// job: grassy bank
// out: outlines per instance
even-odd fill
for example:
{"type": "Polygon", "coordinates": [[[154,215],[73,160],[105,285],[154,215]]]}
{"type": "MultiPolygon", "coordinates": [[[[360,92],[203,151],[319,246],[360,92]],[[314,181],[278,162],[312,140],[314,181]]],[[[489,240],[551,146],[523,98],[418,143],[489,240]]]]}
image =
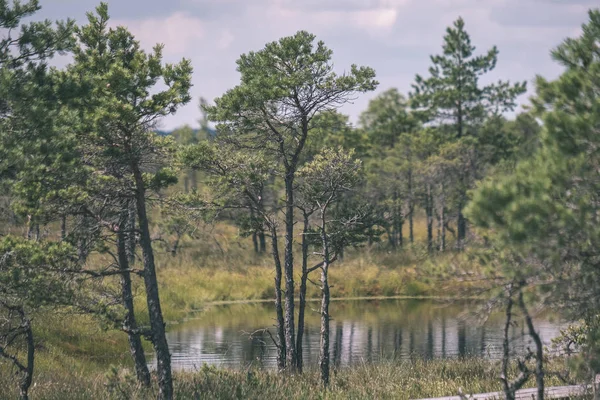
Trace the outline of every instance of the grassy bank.
{"type": "MultiPolygon", "coordinates": [[[[199,240],[184,242],[182,250],[175,257],[159,249],[158,260],[160,267],[158,272],[164,313],[168,320],[177,320],[188,313],[199,310],[208,303],[256,300],[270,300],[274,298],[274,271],[272,259],[269,254],[258,255],[253,252],[250,240],[235,238],[235,228],[221,225],[199,240]]],[[[348,250],[344,260],[336,262],[330,269],[329,276],[332,298],[390,297],[395,296],[418,297],[444,296],[449,297],[463,297],[470,285],[468,276],[477,272],[478,267],[463,254],[450,251],[432,256],[419,244],[397,251],[387,251],[383,245],[348,250]]],[[[308,298],[320,298],[319,286],[308,283],[308,298]]],[[[313,280],[318,281],[318,270],[311,275],[313,280]]],[[[295,278],[298,287],[300,276],[298,272],[295,278]]],[[[301,254],[296,254],[297,263],[301,261],[301,254]]],[[[142,313],[144,305],[139,301],[142,313]]],[[[310,260],[315,263],[319,260],[310,260]]]]}
{"type": "MultiPolygon", "coordinates": [[[[250,240],[238,238],[236,229],[228,225],[218,225],[199,237],[184,240],[178,253],[174,256],[157,241],[156,250],[162,308],[166,319],[174,324],[190,314],[216,302],[272,301],[274,272],[269,254],[255,255],[250,240]]],[[[73,314],[66,310],[34,316],[34,324],[38,345],[32,398],[53,399],[108,398],[147,398],[153,394],[137,390],[122,369],[130,367],[127,339],[124,333],[104,329],[98,321],[89,316],[73,314]],[[119,372],[115,375],[109,375],[113,365],[119,372]]],[[[397,296],[421,297],[438,296],[461,296],[468,284],[459,279],[447,280],[448,275],[461,276],[455,272],[464,269],[475,269],[463,255],[449,252],[431,257],[418,244],[405,251],[389,252],[380,244],[369,248],[349,249],[344,260],[336,263],[330,270],[331,294],[337,298],[365,298],[397,296]]],[[[409,386],[418,391],[418,376],[432,369],[454,369],[457,378],[448,380],[443,373],[437,376],[439,391],[426,392],[432,394],[442,393],[443,385],[465,385],[467,380],[473,378],[473,390],[492,388],[496,379],[490,366],[481,361],[471,361],[464,365],[456,360],[426,364],[391,364],[340,370],[336,375],[327,398],[361,398],[382,395],[393,398],[409,386]],[[479,368],[477,374],[467,368],[479,368]],[[363,376],[371,376],[367,383],[363,376]],[[382,382],[380,389],[376,381],[382,382]]],[[[194,393],[209,393],[200,397],[218,398],[255,398],[266,392],[266,398],[285,396],[291,398],[320,398],[317,376],[311,373],[301,378],[283,379],[270,373],[254,372],[251,379],[244,373],[225,371],[203,370],[195,374],[179,374],[176,381],[181,398],[194,398],[194,393]]],[[[0,365],[0,398],[14,398],[15,375],[5,362],[0,365]]],[[[135,283],[137,312],[140,323],[148,320],[141,281],[135,283]]],[[[309,284],[308,297],[319,298],[319,287],[309,284]]],[[[264,316],[266,322],[272,320],[271,314],[264,316]]],[[[151,345],[144,343],[147,350],[151,352],[151,345]]]]}
{"type": "MultiPolygon", "coordinates": [[[[498,363],[477,359],[445,360],[402,362],[391,361],[377,365],[363,365],[352,368],[343,368],[334,372],[328,392],[322,389],[317,373],[310,371],[301,376],[282,376],[274,373],[255,370],[241,371],[220,370],[212,368],[203,368],[193,373],[178,373],[175,377],[175,391],[177,399],[322,399],[408,399],[455,395],[461,390],[466,393],[478,393],[500,390],[498,363]]],[[[71,375],[45,373],[38,375],[36,384],[31,391],[31,398],[36,399],[60,400],[91,399],[147,399],[156,397],[154,390],[143,390],[136,386],[131,376],[125,371],[116,370],[103,374],[76,373],[71,375]]],[[[9,389],[0,393],[0,399],[12,399],[17,396],[7,375],[0,377],[0,387],[9,389]]],[[[559,381],[554,378],[546,378],[546,385],[560,385],[559,381]]]]}

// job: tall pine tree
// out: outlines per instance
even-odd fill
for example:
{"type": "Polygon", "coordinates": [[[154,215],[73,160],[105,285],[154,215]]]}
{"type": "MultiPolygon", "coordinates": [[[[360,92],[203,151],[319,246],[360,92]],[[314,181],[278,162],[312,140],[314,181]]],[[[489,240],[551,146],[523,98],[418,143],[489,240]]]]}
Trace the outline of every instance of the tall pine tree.
{"type": "MultiPolygon", "coordinates": [[[[411,95],[413,103],[425,121],[435,126],[442,127],[448,132],[448,141],[460,140],[469,136],[476,137],[478,130],[484,121],[492,115],[513,110],[516,106],[515,99],[526,90],[526,82],[513,84],[501,81],[482,87],[479,81],[480,77],[494,69],[497,63],[498,51],[495,46],[482,55],[477,56],[469,35],[466,31],[463,19],[459,18],[452,26],[448,28],[444,37],[443,51],[442,55],[431,56],[432,65],[429,69],[430,76],[426,79],[417,74],[411,95]]],[[[466,165],[458,184],[460,193],[457,200],[457,234],[459,249],[466,236],[466,221],[463,215],[463,208],[466,203],[466,193],[471,184],[472,173],[466,165]]]]}

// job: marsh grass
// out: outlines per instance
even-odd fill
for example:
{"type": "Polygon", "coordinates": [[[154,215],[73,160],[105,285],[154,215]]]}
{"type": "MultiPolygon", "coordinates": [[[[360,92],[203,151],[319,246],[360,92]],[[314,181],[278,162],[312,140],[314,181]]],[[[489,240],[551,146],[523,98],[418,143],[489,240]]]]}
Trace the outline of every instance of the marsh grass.
{"type": "MultiPolygon", "coordinates": [[[[208,303],[229,301],[270,300],[274,297],[274,271],[270,254],[258,255],[253,252],[249,239],[236,238],[231,226],[217,226],[211,234],[212,239],[188,240],[182,244],[184,251],[174,257],[164,252],[158,255],[159,279],[163,309],[167,320],[177,320],[190,312],[199,310],[208,303]],[[211,244],[216,241],[221,242],[217,249],[211,244]]],[[[330,269],[331,293],[333,298],[377,297],[384,296],[406,296],[423,297],[436,296],[443,292],[454,297],[463,297],[469,287],[468,281],[459,278],[466,274],[476,274],[480,267],[462,253],[448,252],[431,255],[418,243],[397,251],[388,251],[382,243],[373,246],[347,250],[345,260],[336,262],[330,269]]],[[[321,297],[318,285],[309,284],[307,295],[311,298],[321,297]]],[[[301,255],[297,252],[295,260],[301,260],[301,255]]],[[[141,314],[146,313],[140,301],[141,314]]],[[[298,273],[295,280],[299,282],[300,277],[298,273]]],[[[317,281],[317,273],[312,277],[317,281]]]]}
{"type": "MultiPolygon", "coordinates": [[[[350,368],[341,368],[334,371],[328,391],[322,389],[317,371],[310,370],[301,376],[285,376],[254,369],[236,371],[204,367],[194,372],[176,373],[175,378],[176,399],[370,399],[410,399],[457,395],[460,389],[465,393],[480,393],[500,390],[499,371],[497,363],[481,359],[465,359],[461,360],[391,361],[378,364],[364,364],[350,368]]],[[[147,399],[156,397],[155,389],[142,389],[136,385],[130,371],[113,367],[106,373],[39,373],[31,393],[32,399],[65,400],[78,399],[147,399]]],[[[0,387],[9,389],[0,393],[0,399],[13,399],[16,394],[4,375],[0,375],[0,387]]],[[[547,386],[561,384],[556,378],[546,378],[547,386]]],[[[529,387],[535,383],[530,380],[529,387]]]]}

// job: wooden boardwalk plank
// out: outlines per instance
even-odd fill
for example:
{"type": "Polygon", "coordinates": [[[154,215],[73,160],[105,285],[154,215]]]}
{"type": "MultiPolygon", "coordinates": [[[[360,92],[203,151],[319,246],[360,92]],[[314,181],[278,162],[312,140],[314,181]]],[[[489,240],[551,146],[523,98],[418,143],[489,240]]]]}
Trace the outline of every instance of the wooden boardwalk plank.
{"type": "MultiPolygon", "coordinates": [[[[545,391],[545,398],[550,399],[565,399],[574,396],[581,396],[589,393],[590,385],[575,385],[571,386],[548,387],[545,391]]],[[[463,400],[467,399],[478,400],[504,399],[504,392],[491,392],[489,393],[476,394],[470,395],[456,396],[440,397],[436,398],[420,399],[418,400],[463,400]]],[[[520,389],[516,393],[516,400],[531,400],[537,398],[537,388],[520,389]]]]}

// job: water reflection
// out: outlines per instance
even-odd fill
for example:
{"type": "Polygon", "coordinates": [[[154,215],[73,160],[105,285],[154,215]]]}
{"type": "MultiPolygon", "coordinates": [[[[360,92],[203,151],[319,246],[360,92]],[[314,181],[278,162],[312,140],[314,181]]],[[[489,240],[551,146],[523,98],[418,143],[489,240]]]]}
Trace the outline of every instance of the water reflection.
{"type": "MultiPolygon", "coordinates": [[[[366,362],[377,362],[385,359],[446,358],[472,356],[499,358],[502,350],[502,336],[503,322],[502,315],[492,316],[483,326],[467,314],[475,309],[474,304],[448,305],[427,301],[386,300],[382,301],[348,301],[332,303],[331,313],[334,318],[331,322],[331,356],[333,366],[343,366],[366,362]]],[[[168,336],[174,369],[195,369],[207,364],[231,368],[238,368],[253,365],[266,368],[276,368],[276,349],[264,328],[269,328],[274,334],[273,321],[274,312],[272,304],[243,304],[214,307],[199,314],[198,318],[171,328],[168,336]]],[[[307,365],[317,364],[319,348],[319,321],[316,302],[309,305],[304,338],[304,357],[307,365]]],[[[545,344],[558,335],[562,324],[543,313],[535,318],[536,326],[545,344]]],[[[531,342],[525,334],[523,321],[518,320],[511,330],[513,351],[523,351],[531,342]]]]}

